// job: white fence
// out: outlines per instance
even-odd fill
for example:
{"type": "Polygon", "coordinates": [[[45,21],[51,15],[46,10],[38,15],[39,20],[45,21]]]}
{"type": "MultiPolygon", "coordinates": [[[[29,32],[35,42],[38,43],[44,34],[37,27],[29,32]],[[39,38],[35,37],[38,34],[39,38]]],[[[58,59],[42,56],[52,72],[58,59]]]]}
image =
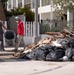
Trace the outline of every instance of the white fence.
{"type": "MultiPolygon", "coordinates": [[[[35,22],[26,22],[25,25],[25,36],[35,36],[36,29],[35,24],[35,22]]],[[[40,32],[39,27],[39,22],[38,24],[37,28],[38,26],[37,32],[38,37],[40,32]]]]}

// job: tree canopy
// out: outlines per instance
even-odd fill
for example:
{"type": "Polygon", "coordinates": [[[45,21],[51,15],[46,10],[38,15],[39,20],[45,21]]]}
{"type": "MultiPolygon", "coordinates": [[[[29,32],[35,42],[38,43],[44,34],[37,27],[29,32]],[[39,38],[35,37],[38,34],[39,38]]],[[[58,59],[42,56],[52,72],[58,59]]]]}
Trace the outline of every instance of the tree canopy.
{"type": "Polygon", "coordinates": [[[0,0],[0,2],[7,2],[9,0],[0,0]]]}
{"type": "Polygon", "coordinates": [[[19,15],[24,14],[26,18],[26,21],[34,21],[34,12],[33,12],[28,8],[30,7],[25,7],[23,8],[20,7],[16,8],[10,10],[12,11],[7,11],[6,14],[7,17],[11,17],[12,15],[16,16],[19,15]]]}
{"type": "Polygon", "coordinates": [[[69,9],[71,11],[69,12],[74,12],[74,0],[53,0],[53,2],[54,6],[58,7],[58,4],[60,6],[62,10],[66,10],[69,9]]]}
{"type": "Polygon", "coordinates": [[[55,9],[55,13],[56,11],[58,15],[61,15],[66,13],[68,9],[70,12],[74,12],[74,0],[53,0],[53,6],[55,9]],[[61,12],[59,12],[57,11],[59,11],[61,12]],[[60,7],[60,10],[59,9],[60,7]]]}

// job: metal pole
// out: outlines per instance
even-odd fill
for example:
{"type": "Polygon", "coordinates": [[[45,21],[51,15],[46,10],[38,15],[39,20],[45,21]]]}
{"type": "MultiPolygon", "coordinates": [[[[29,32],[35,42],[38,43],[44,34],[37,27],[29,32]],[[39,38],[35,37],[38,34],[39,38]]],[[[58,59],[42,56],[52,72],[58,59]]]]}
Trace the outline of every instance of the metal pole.
{"type": "Polygon", "coordinates": [[[51,3],[51,7],[50,18],[50,23],[51,21],[50,26],[50,31],[51,29],[53,24],[52,20],[53,22],[53,7],[52,9],[53,4],[53,0],[51,0],[50,3],[51,3]]]}
{"type": "Polygon", "coordinates": [[[34,31],[34,36],[32,42],[36,44],[37,44],[37,42],[42,38],[39,36],[39,32],[38,29],[39,31],[38,27],[39,29],[38,23],[38,0],[34,0],[35,2],[35,18],[34,31]]]}
{"type": "Polygon", "coordinates": [[[35,36],[38,36],[38,0],[35,0],[35,36]]]}

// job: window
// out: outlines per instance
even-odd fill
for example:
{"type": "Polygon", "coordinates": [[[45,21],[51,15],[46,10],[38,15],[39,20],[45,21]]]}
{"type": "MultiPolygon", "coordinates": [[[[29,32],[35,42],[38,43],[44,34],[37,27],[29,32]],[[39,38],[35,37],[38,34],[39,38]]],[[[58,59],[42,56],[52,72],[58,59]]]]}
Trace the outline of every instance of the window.
{"type": "Polygon", "coordinates": [[[22,0],[18,0],[18,7],[22,7],[22,0]]]}
{"type": "Polygon", "coordinates": [[[35,8],[34,4],[35,5],[33,2],[33,8],[35,8]]]}
{"type": "Polygon", "coordinates": [[[30,8],[31,6],[31,4],[27,4],[24,6],[30,8]]]}
{"type": "MultiPolygon", "coordinates": [[[[38,0],[38,7],[40,7],[40,0],[38,0]]],[[[33,1],[33,8],[35,8],[35,3],[34,2],[36,1],[33,1]]]]}
{"type": "Polygon", "coordinates": [[[40,0],[38,0],[38,7],[40,7],[40,0]]]}
{"type": "Polygon", "coordinates": [[[11,8],[11,4],[10,3],[9,8],[11,8]]]}
{"type": "Polygon", "coordinates": [[[45,6],[50,4],[50,0],[42,0],[42,6],[45,6]]]}
{"type": "Polygon", "coordinates": [[[9,0],[8,3],[9,4],[8,7],[11,8],[11,0],[9,0]]]}

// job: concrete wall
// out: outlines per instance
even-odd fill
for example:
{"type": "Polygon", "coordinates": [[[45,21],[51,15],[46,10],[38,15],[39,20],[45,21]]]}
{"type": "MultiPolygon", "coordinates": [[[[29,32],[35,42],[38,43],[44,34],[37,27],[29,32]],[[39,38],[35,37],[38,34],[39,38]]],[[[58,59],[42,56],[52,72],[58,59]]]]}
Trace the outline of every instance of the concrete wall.
{"type": "MultiPolygon", "coordinates": [[[[32,43],[33,43],[33,37],[24,36],[22,44],[19,46],[26,46],[32,43]]],[[[41,35],[41,39],[43,39],[50,36],[43,34],[41,35]]],[[[7,46],[5,42],[4,40],[4,46],[7,46]]],[[[5,38],[4,39],[5,41],[5,38]]]]}
{"type": "Polygon", "coordinates": [[[24,36],[23,42],[24,40],[24,45],[26,46],[32,43],[32,37],[28,37],[24,36]]]}
{"type": "MultiPolygon", "coordinates": [[[[24,42],[25,46],[26,46],[32,43],[33,39],[33,37],[28,37],[24,36],[24,42]]],[[[43,34],[41,34],[41,39],[46,39],[44,38],[49,37],[49,35],[43,34]]]]}

